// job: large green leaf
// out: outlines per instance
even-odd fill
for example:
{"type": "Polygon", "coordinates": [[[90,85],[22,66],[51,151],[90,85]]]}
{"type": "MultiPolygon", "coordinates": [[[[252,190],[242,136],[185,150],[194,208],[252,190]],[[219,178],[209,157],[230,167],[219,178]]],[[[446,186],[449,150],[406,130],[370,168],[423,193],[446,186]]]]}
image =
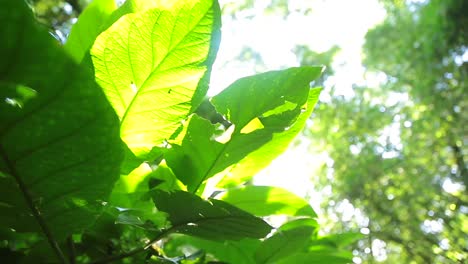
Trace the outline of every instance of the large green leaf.
{"type": "Polygon", "coordinates": [[[77,21],[73,26],[70,32],[70,34],[64,46],[65,50],[74,58],[76,62],[81,62],[86,52],[90,49],[96,38],[103,30],[106,22],[117,7],[115,0],[93,0],[80,15],[77,21]]]}
{"type": "Polygon", "coordinates": [[[159,190],[152,191],[152,196],[158,210],[162,211],[168,214],[168,218],[174,231],[203,238],[217,240],[238,240],[244,238],[263,238],[270,232],[271,228],[268,224],[261,219],[254,216],[223,201],[212,199],[206,201],[195,195],[185,191],[166,192],[159,190]]]}
{"type": "Polygon", "coordinates": [[[101,85],[121,120],[121,137],[138,157],[149,153],[152,148],[160,145],[172,135],[191,111],[193,106],[199,104],[206,92],[209,74],[219,42],[220,12],[217,1],[209,0],[189,1],[181,0],[172,6],[166,5],[143,12],[124,15],[108,29],[98,36],[91,50],[91,54],[97,81],[101,85]]]}
{"type": "MultiPolygon", "coordinates": [[[[309,241],[310,241],[315,228],[310,226],[302,226],[277,232],[272,236],[262,242],[255,254],[255,258],[256,262],[260,264],[265,263],[275,263],[279,260],[295,253],[304,249],[309,241]]],[[[298,263],[296,262],[290,262],[293,263],[298,263]]]]}
{"type": "MultiPolygon", "coordinates": [[[[315,89],[310,90],[310,82],[320,74],[321,67],[302,67],[289,69],[282,71],[274,71],[244,78],[235,82],[219,95],[211,99],[218,111],[228,118],[233,125],[230,129],[232,133],[222,141],[216,139],[216,128],[208,121],[195,116],[190,120],[185,137],[181,145],[173,144],[166,157],[169,165],[179,179],[187,185],[189,191],[194,192],[201,186],[204,181],[234,164],[240,168],[245,164],[250,168],[246,177],[252,177],[255,172],[267,165],[288,146],[291,141],[302,129],[318,98],[319,90],[315,89]],[[249,161],[244,162],[246,156],[249,161]]],[[[231,172],[231,179],[242,176],[237,173],[231,172]]]]}
{"type": "Polygon", "coordinates": [[[5,26],[0,27],[0,114],[0,189],[1,225],[19,232],[31,231],[36,232],[39,228],[28,207],[35,207],[56,238],[61,239],[70,234],[81,230],[93,222],[97,212],[102,207],[101,203],[107,200],[113,184],[117,180],[122,152],[118,118],[100,88],[93,80],[93,76],[74,63],[44,29],[38,27],[24,1],[12,1],[1,1],[0,23],[5,26]],[[25,202],[25,197],[33,204],[29,206],[25,202]]]}
{"type": "Polygon", "coordinates": [[[307,201],[284,189],[276,187],[264,186],[254,186],[250,185],[244,187],[228,189],[221,197],[220,199],[238,207],[246,211],[258,216],[280,215],[317,217],[317,215],[307,201]]]}

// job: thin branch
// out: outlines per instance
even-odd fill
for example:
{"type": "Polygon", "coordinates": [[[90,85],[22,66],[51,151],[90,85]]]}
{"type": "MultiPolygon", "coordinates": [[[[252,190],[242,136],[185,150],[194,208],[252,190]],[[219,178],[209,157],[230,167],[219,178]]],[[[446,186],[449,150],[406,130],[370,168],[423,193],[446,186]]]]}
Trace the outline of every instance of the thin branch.
{"type": "Polygon", "coordinates": [[[74,242],[72,236],[69,236],[67,239],[67,245],[69,252],[69,260],[70,264],[75,264],[76,262],[76,250],[74,242]]]}
{"type": "Polygon", "coordinates": [[[169,234],[177,230],[180,226],[174,226],[170,228],[162,231],[152,240],[146,244],[144,246],[119,255],[111,256],[98,260],[94,261],[88,264],[102,264],[109,263],[114,261],[119,260],[132,256],[139,254],[144,252],[154,244],[169,234]]]}
{"type": "Polygon", "coordinates": [[[64,255],[60,248],[51,231],[47,225],[39,210],[34,203],[32,196],[29,192],[26,185],[21,178],[16,170],[16,169],[1,145],[0,146],[0,155],[4,160],[8,168],[10,176],[13,176],[17,183],[19,188],[21,191],[25,199],[28,206],[39,225],[41,229],[47,238],[50,245],[55,253],[59,259],[61,263],[65,264],[69,264],[68,260],[64,255]]]}

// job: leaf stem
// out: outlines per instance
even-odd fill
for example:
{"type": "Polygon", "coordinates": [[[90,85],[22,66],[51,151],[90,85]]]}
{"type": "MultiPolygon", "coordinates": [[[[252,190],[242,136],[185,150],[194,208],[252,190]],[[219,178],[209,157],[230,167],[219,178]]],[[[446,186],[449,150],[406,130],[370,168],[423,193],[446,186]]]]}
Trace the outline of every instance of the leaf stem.
{"type": "Polygon", "coordinates": [[[26,202],[32,213],[46,237],[51,247],[59,259],[61,263],[65,264],[69,264],[68,260],[64,255],[47,224],[45,220],[42,216],[41,213],[34,203],[32,196],[29,192],[26,185],[20,176],[16,169],[14,165],[11,161],[1,145],[0,146],[0,155],[4,160],[8,168],[10,174],[16,181],[20,190],[25,198],[26,202]]]}

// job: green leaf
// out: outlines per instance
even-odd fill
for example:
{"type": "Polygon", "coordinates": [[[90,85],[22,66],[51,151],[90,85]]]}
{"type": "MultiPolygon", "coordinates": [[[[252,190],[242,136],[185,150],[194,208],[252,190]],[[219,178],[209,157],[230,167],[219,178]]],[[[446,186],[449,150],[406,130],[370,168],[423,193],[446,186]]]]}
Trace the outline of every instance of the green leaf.
{"type": "Polygon", "coordinates": [[[255,215],[259,216],[280,215],[317,217],[316,214],[308,202],[292,193],[282,188],[266,186],[254,186],[250,185],[244,187],[228,189],[227,192],[222,195],[220,199],[240,208],[255,215]]]}
{"type": "Polygon", "coordinates": [[[316,245],[329,245],[333,247],[340,248],[342,248],[350,245],[356,241],[364,238],[364,235],[360,233],[354,232],[344,232],[346,233],[336,234],[332,234],[325,236],[321,237],[316,241],[313,243],[316,245]]]}
{"type": "Polygon", "coordinates": [[[30,196],[33,206],[38,210],[55,237],[59,240],[90,225],[102,207],[102,202],[108,199],[113,183],[117,180],[122,153],[118,119],[100,88],[93,80],[93,76],[74,63],[44,29],[39,28],[24,1],[3,1],[0,10],[0,23],[5,26],[0,28],[0,59],[0,189],[1,225],[22,232],[30,231],[38,232],[39,228],[24,197],[30,196]]]}
{"type": "Polygon", "coordinates": [[[206,92],[209,74],[219,43],[220,12],[217,2],[207,0],[191,1],[185,0],[165,9],[150,9],[144,12],[124,15],[108,29],[98,36],[91,50],[91,54],[97,81],[102,87],[121,120],[121,137],[138,157],[146,155],[154,146],[159,146],[173,134],[192,109],[193,105],[198,105],[206,92]]]}
{"type": "MultiPolygon", "coordinates": [[[[321,89],[317,88],[313,88],[309,94],[307,104],[302,108],[300,113],[294,123],[289,126],[285,126],[283,131],[274,133],[271,140],[258,149],[250,153],[243,159],[230,168],[229,172],[225,178],[217,185],[220,187],[225,187],[236,186],[246,181],[251,179],[254,175],[267,166],[276,158],[285,151],[296,136],[301,132],[310,116],[318,99],[321,89]]],[[[279,117],[283,117],[280,114],[279,117]]]]}
{"type": "Polygon", "coordinates": [[[244,238],[263,238],[270,232],[271,228],[268,224],[261,219],[254,216],[223,201],[212,199],[206,201],[195,195],[187,192],[177,191],[168,193],[160,190],[156,190],[152,192],[152,196],[158,210],[162,211],[168,214],[168,219],[171,223],[171,228],[177,232],[213,240],[238,240],[244,238]]]}
{"type": "Polygon", "coordinates": [[[151,169],[146,163],[144,163],[127,175],[121,175],[119,180],[115,184],[109,200],[111,205],[121,209],[116,222],[121,224],[140,223],[141,225],[149,221],[158,226],[163,226],[163,223],[161,215],[156,213],[156,208],[147,192],[150,190],[150,183],[155,173],[151,169]]]}
{"type": "Polygon", "coordinates": [[[283,71],[274,71],[244,78],[237,81],[220,94],[212,98],[212,102],[224,116],[228,117],[233,125],[225,132],[224,139],[217,138],[215,126],[208,121],[195,116],[190,120],[185,137],[181,145],[173,144],[166,156],[169,165],[180,180],[187,185],[189,191],[194,192],[200,187],[205,180],[224,170],[230,166],[236,164],[229,179],[238,178],[243,176],[237,172],[244,171],[247,178],[251,177],[259,170],[270,163],[275,157],[285,150],[294,137],[301,131],[318,98],[319,89],[310,90],[309,83],[320,74],[321,67],[301,67],[288,69],[283,71]]]}
{"type": "MultiPolygon", "coordinates": [[[[260,245],[255,254],[255,259],[257,263],[275,263],[279,260],[300,251],[305,248],[307,244],[311,239],[311,237],[315,229],[314,227],[306,226],[299,227],[282,231],[279,231],[272,236],[267,239],[260,245]]],[[[299,262],[290,262],[293,263],[301,263],[299,262]]]]}
{"type": "Polygon", "coordinates": [[[71,29],[70,34],[64,46],[65,50],[74,58],[76,62],[80,62],[91,47],[99,34],[101,33],[123,16],[130,13],[134,13],[143,12],[149,9],[158,7],[161,4],[154,0],[128,0],[121,6],[117,9],[116,0],[93,0],[84,10],[80,15],[77,21],[71,29]]]}
{"type": "Polygon", "coordinates": [[[323,67],[317,67],[305,66],[303,67],[291,68],[280,71],[272,71],[249,77],[242,78],[236,81],[219,94],[213,97],[211,101],[219,113],[223,114],[226,118],[236,125],[236,131],[240,131],[250,122],[255,118],[261,118],[262,123],[269,121],[272,124],[276,125],[278,129],[282,129],[286,125],[290,125],[293,120],[284,117],[277,114],[290,114],[284,104],[289,104],[289,110],[295,109],[299,110],[306,104],[310,88],[310,82],[319,76],[323,67]]]}
{"type": "Polygon", "coordinates": [[[178,252],[180,248],[194,247],[200,249],[213,256],[218,260],[226,263],[247,264],[256,264],[253,256],[261,241],[256,239],[242,239],[238,241],[215,241],[203,239],[195,237],[179,235],[173,235],[164,246],[164,252],[168,255],[184,254],[182,252],[178,252]]]}
{"type": "Polygon", "coordinates": [[[187,185],[190,192],[195,192],[199,187],[203,180],[212,176],[238,161],[250,152],[259,147],[270,139],[269,135],[258,131],[248,135],[238,135],[234,141],[230,144],[223,144],[211,138],[216,128],[207,120],[194,115],[191,119],[184,139],[181,146],[175,145],[167,152],[166,157],[168,164],[172,169],[175,174],[183,183],[187,185]]]}
{"type": "Polygon", "coordinates": [[[90,49],[96,38],[104,29],[105,23],[117,7],[115,0],[95,0],[90,3],[80,15],[77,21],[73,26],[70,32],[70,34],[64,46],[65,50],[74,58],[76,62],[81,62],[86,52],[90,49]]]}
{"type": "Polygon", "coordinates": [[[287,222],[277,229],[279,231],[284,231],[292,229],[299,227],[302,227],[307,226],[312,227],[318,230],[319,226],[317,220],[310,218],[299,218],[287,222]]]}

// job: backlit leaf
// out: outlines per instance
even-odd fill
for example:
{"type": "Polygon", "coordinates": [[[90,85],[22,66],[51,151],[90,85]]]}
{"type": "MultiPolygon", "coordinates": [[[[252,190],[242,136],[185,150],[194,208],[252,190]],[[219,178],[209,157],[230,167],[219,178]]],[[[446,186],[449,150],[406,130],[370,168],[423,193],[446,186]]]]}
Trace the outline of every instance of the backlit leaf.
{"type": "Polygon", "coordinates": [[[303,216],[316,217],[316,214],[308,202],[292,193],[282,188],[266,186],[254,186],[250,185],[244,187],[228,189],[221,197],[220,199],[238,207],[257,216],[262,216],[277,215],[281,214],[293,216],[303,216]],[[259,206],[260,203],[263,206],[259,206]]]}
{"type": "Polygon", "coordinates": [[[117,7],[115,1],[116,0],[93,0],[80,15],[77,21],[73,26],[70,32],[70,34],[64,46],[65,50],[74,58],[76,62],[81,62],[82,58],[91,47],[97,37],[105,28],[106,22],[117,7]]]}
{"type": "Polygon", "coordinates": [[[195,192],[202,184],[207,179],[235,164],[238,169],[230,172],[228,179],[235,179],[243,177],[251,177],[259,170],[268,164],[287,147],[292,140],[302,129],[318,98],[319,89],[310,89],[309,83],[320,74],[321,67],[301,67],[288,69],[283,71],[274,71],[244,78],[235,82],[220,94],[212,98],[212,102],[220,113],[227,117],[233,125],[226,132],[223,138],[217,138],[215,127],[208,121],[195,116],[191,119],[184,139],[181,146],[174,144],[166,156],[168,163],[178,178],[188,186],[188,191],[195,192]],[[241,175],[237,171],[246,172],[241,175]],[[248,159],[243,163],[246,156],[248,159]]]}
{"type": "Polygon", "coordinates": [[[159,146],[173,134],[192,109],[192,104],[198,105],[207,89],[207,80],[219,41],[220,11],[216,1],[201,0],[197,1],[186,0],[166,9],[160,8],[124,15],[108,29],[98,36],[91,50],[91,54],[97,81],[102,87],[121,120],[121,136],[131,150],[138,156],[145,156],[154,146],[159,146]]]}

